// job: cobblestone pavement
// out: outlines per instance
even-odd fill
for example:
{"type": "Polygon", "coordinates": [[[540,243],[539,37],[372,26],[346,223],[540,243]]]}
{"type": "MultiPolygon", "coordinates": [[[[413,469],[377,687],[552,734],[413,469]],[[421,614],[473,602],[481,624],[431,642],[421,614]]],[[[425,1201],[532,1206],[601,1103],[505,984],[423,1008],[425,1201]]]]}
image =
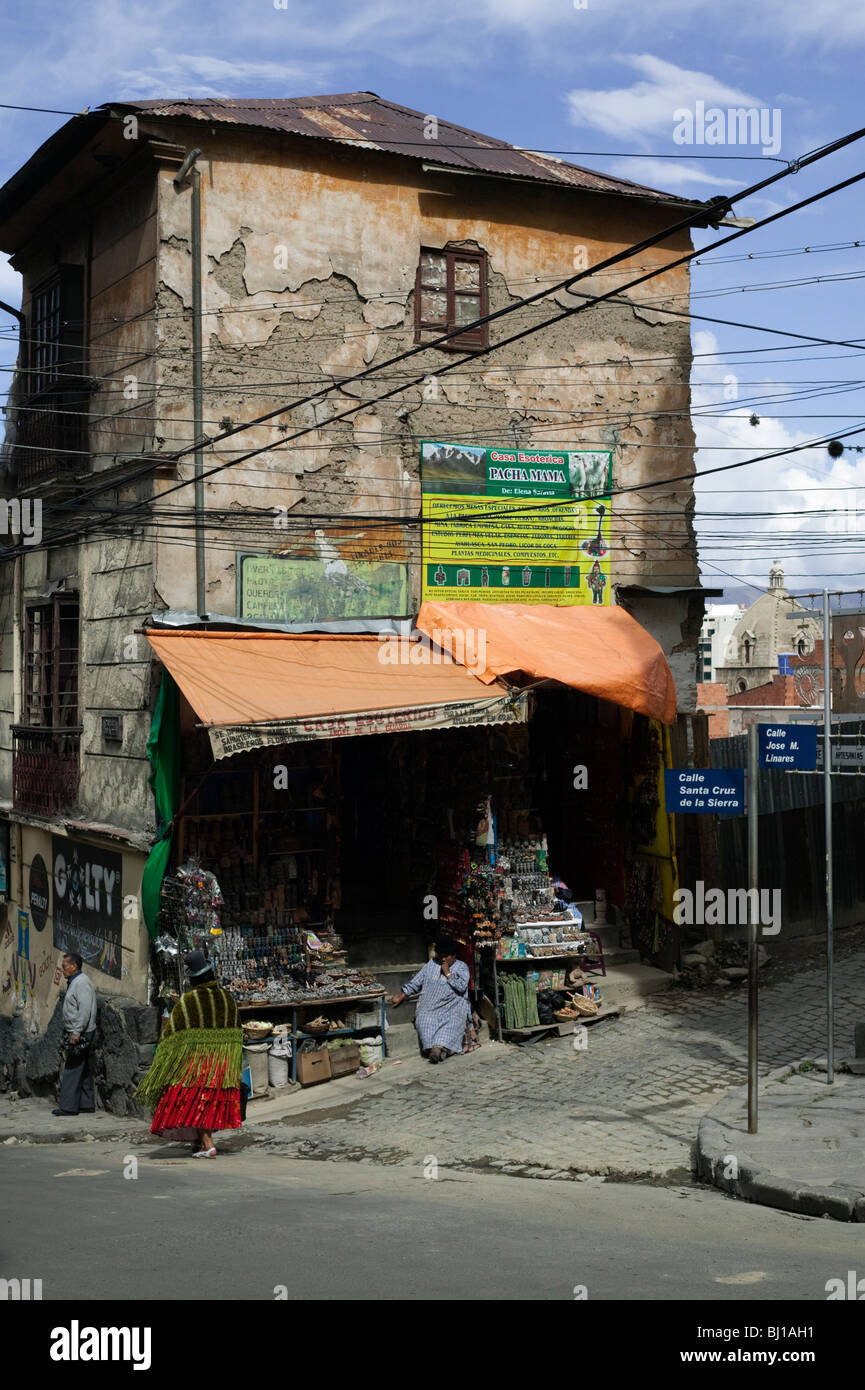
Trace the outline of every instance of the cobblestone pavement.
{"type": "MultiPolygon", "coordinates": [[[[724,1091],[747,1080],[747,991],[742,987],[695,994],[677,990],[654,996],[642,1010],[589,1028],[586,1051],[575,1050],[572,1037],[522,1048],[506,1047],[494,1065],[470,1066],[481,1054],[429,1068],[420,1081],[347,1106],[340,1112],[296,1117],[267,1129],[269,1142],[300,1157],[366,1158],[421,1167],[435,1159],[440,1167],[488,1167],[540,1177],[615,1177],[687,1179],[699,1120],[724,1091]]],[[[761,973],[760,1057],[762,1073],[803,1058],[826,1055],[825,970],[822,959],[761,973]]],[[[859,930],[839,947],[836,959],[836,1059],[852,1051],[853,1024],[865,1017],[865,952],[859,930]]]]}

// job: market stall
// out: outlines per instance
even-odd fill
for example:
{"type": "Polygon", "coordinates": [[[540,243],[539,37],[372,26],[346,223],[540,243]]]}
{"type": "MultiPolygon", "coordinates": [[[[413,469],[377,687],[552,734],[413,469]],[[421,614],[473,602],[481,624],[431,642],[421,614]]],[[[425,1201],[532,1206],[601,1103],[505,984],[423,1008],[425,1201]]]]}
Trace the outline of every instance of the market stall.
{"type": "Polygon", "coordinates": [[[580,910],[575,906],[565,885],[550,874],[547,836],[529,817],[525,835],[498,839],[496,814],[490,797],[480,806],[481,817],[468,846],[440,846],[438,864],[443,918],[449,931],[461,944],[470,967],[475,998],[491,1001],[498,1040],[541,1030],[570,1031],[576,1018],[596,1016],[600,1005],[600,988],[589,979],[589,973],[607,973],[599,934],[585,929],[580,910]]]}
{"type": "Polygon", "coordinates": [[[334,802],[335,766],[331,746],[322,742],[313,759],[295,749],[279,750],[279,760],[249,752],[229,767],[211,768],[199,777],[188,772],[183,788],[177,838],[180,867],[163,880],[157,951],[163,963],[164,1005],[183,988],[178,974],[180,953],[195,946],[206,947],[222,984],[236,998],[250,1049],[270,1047],[291,1065],[271,1068],[271,1076],[307,1084],[379,1064],[386,1054],[384,990],[371,971],[352,969],[333,923],[339,901],[337,816],[334,802]],[[330,1053],[341,1053],[332,1067],[330,1053]]]}

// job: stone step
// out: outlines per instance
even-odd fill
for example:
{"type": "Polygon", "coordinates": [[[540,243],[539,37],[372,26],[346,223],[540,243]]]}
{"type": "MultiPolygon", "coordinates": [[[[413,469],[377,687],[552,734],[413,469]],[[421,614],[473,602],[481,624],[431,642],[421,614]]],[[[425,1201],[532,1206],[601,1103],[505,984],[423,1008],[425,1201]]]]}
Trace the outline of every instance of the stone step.
{"type": "MultiPolygon", "coordinates": [[[[398,965],[375,968],[376,977],[384,987],[388,999],[401,991],[403,985],[409,981],[422,967],[422,962],[398,965]]],[[[386,1018],[391,1027],[403,1024],[407,1018],[412,1019],[414,1006],[405,1001],[397,1010],[388,1002],[386,1006],[386,1018]]]]}
{"type": "MultiPolygon", "coordinates": [[[[574,905],[582,914],[586,928],[594,930],[595,908],[594,899],[585,901],[575,901],[574,905]]],[[[606,925],[620,927],[621,923],[618,919],[616,907],[608,903],[606,915],[606,925]]]]}
{"type": "Polygon", "coordinates": [[[584,929],[591,932],[598,937],[606,953],[619,948],[622,927],[609,923],[603,926],[595,926],[590,922],[584,922],[584,929]]]}
{"type": "Polygon", "coordinates": [[[388,1058],[407,1060],[419,1055],[418,1035],[412,1022],[402,1021],[396,1024],[389,1024],[387,1031],[388,1058]]]}
{"type": "Polygon", "coordinates": [[[616,947],[609,950],[604,942],[604,959],[608,972],[612,966],[622,966],[640,962],[640,951],[633,949],[627,949],[616,947]]]}
{"type": "Polygon", "coordinates": [[[670,988],[673,983],[673,976],[650,965],[633,963],[624,965],[615,965],[609,968],[605,978],[596,973],[589,976],[591,983],[596,984],[600,990],[604,1007],[638,1007],[643,999],[653,993],[670,988]]]}

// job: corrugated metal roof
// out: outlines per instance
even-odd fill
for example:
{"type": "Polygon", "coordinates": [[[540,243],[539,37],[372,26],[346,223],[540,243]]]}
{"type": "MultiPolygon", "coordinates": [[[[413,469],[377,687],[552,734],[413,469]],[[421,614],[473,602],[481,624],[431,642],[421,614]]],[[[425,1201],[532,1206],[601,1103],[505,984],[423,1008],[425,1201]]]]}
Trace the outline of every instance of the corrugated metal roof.
{"type": "Polygon", "coordinates": [[[589,191],[698,208],[704,204],[608,175],[601,174],[554,157],[523,149],[438,118],[437,139],[424,138],[431,116],[383,99],[370,91],[341,94],[269,99],[216,98],[198,99],[156,99],[106,104],[101,110],[127,111],[165,119],[186,119],[287,133],[348,144],[352,147],[382,151],[466,171],[524,179],[589,191]]]}

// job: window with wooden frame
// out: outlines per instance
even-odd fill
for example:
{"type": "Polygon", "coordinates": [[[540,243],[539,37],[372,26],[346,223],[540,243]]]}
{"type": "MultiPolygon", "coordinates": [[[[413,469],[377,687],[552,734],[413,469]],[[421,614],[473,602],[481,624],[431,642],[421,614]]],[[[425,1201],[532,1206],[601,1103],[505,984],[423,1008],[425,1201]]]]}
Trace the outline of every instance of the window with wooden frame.
{"type": "Polygon", "coordinates": [[[79,716],[78,691],[79,667],[79,603],[77,595],[55,595],[49,602],[31,605],[26,608],[24,680],[24,718],[27,726],[59,730],[77,728],[79,716]]]}
{"type": "MultiPolygon", "coordinates": [[[[485,253],[447,247],[440,249],[422,247],[416,278],[416,340],[419,341],[472,324],[487,314],[487,266],[485,253]]],[[[484,324],[459,335],[441,346],[460,350],[485,348],[488,344],[488,325],[484,324]]]]}
{"type": "Polygon", "coordinates": [[[46,280],[35,287],[31,299],[30,327],[31,349],[31,394],[38,394],[58,384],[62,384],[64,379],[82,370],[83,322],[83,267],[63,264],[46,280]]]}

